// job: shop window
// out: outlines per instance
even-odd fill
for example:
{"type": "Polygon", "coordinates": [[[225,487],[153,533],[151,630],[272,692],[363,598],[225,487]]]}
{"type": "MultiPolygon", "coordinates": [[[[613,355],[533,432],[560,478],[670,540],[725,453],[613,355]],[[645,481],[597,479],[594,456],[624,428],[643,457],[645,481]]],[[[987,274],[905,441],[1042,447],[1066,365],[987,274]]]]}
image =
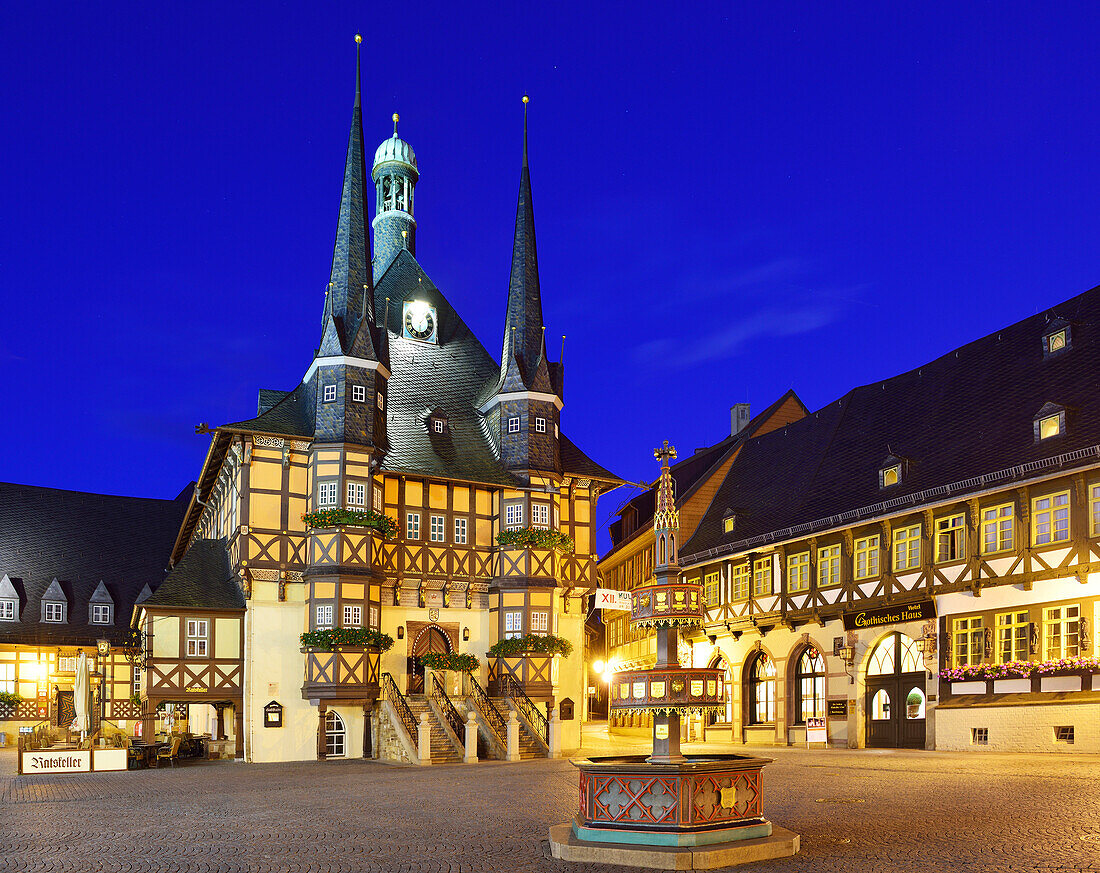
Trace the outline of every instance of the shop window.
{"type": "Polygon", "coordinates": [[[751,569],[749,564],[746,562],[733,567],[731,573],[731,597],[733,601],[742,601],[748,599],[751,573],[751,569]]]}
{"type": "Polygon", "coordinates": [[[750,668],[749,691],[748,698],[750,706],[750,724],[772,724],[775,720],[776,671],[773,660],[765,653],[761,652],[757,655],[750,668]]]}
{"type": "Polygon", "coordinates": [[[880,539],[878,535],[855,539],[854,574],[856,579],[864,579],[877,576],[879,572],[879,547],[880,539]]]}
{"type": "Polygon", "coordinates": [[[809,586],[809,552],[803,552],[787,557],[787,570],[788,592],[792,594],[808,590],[809,586]]]}
{"type": "Polygon", "coordinates": [[[978,664],[982,662],[984,653],[984,631],[982,617],[959,618],[954,620],[953,629],[953,650],[954,666],[960,666],[971,664],[978,664]]]}
{"type": "Polygon", "coordinates": [[[1014,546],[1014,507],[1011,503],[981,510],[981,522],[982,554],[990,554],[1012,550],[1014,546]]]}
{"type": "Polygon", "coordinates": [[[1046,660],[1078,657],[1080,653],[1080,608],[1077,604],[1044,608],[1043,615],[1044,656],[1046,660]]]}
{"type": "Polygon", "coordinates": [[[824,661],[820,652],[812,647],[806,647],[798,660],[796,670],[796,686],[799,704],[796,714],[796,724],[805,724],[807,717],[825,717],[825,688],[826,674],[824,661]]]}
{"type": "Polygon", "coordinates": [[[817,584],[819,588],[834,586],[840,583],[840,544],[829,546],[818,549],[818,573],[817,584]]]}
{"type": "Polygon", "coordinates": [[[209,626],[207,620],[186,620],[186,653],[188,657],[206,657],[208,653],[208,630],[209,626]]]}
{"type": "Polygon", "coordinates": [[[999,662],[1004,663],[1021,660],[1027,660],[1029,649],[1030,625],[1028,611],[1004,613],[996,615],[997,651],[999,662]]]}
{"type": "Polygon", "coordinates": [[[1066,541],[1069,537],[1069,491],[1033,499],[1033,508],[1032,541],[1034,545],[1043,545],[1066,541]]]}
{"type": "Polygon", "coordinates": [[[773,594],[772,567],[773,561],[770,555],[768,557],[757,559],[753,565],[753,597],[759,597],[773,594]]]}
{"type": "Polygon", "coordinates": [[[343,719],[332,709],[326,711],[325,724],[325,743],[326,757],[346,757],[346,730],[343,719]]]}
{"type": "Polygon", "coordinates": [[[965,536],[966,532],[965,519],[962,513],[936,520],[936,561],[940,563],[961,560],[965,559],[965,536]]]}
{"type": "Polygon", "coordinates": [[[894,552],[894,571],[898,572],[918,568],[920,561],[920,545],[921,529],[920,525],[912,525],[896,529],[893,536],[894,552]]]}

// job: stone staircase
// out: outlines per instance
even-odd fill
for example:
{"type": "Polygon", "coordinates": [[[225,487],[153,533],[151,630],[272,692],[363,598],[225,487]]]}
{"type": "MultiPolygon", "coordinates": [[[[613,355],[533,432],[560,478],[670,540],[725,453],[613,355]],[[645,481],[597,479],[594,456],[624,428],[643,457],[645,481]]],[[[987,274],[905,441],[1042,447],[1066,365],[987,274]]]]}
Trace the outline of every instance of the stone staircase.
{"type": "MultiPolygon", "coordinates": [[[[430,751],[432,764],[462,763],[462,757],[455,748],[424,695],[407,695],[407,702],[418,723],[423,713],[428,713],[428,722],[431,728],[430,735],[430,751]]],[[[419,740],[415,736],[411,738],[415,747],[419,740]]]]}
{"type": "MultiPolygon", "coordinates": [[[[522,721],[519,721],[519,748],[521,759],[543,758],[547,756],[544,749],[528,732],[522,721]]],[[[507,720],[511,708],[507,698],[490,698],[507,720]]]]}

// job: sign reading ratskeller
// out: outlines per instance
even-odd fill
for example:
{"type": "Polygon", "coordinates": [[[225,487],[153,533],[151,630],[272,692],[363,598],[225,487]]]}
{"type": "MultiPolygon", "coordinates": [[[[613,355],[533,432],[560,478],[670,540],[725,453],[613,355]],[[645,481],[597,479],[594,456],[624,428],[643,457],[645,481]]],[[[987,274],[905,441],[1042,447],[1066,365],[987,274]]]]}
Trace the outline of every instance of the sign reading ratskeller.
{"type": "Polygon", "coordinates": [[[934,618],[936,614],[934,601],[930,600],[847,613],[843,614],[843,625],[846,631],[916,621],[920,621],[934,618]]]}

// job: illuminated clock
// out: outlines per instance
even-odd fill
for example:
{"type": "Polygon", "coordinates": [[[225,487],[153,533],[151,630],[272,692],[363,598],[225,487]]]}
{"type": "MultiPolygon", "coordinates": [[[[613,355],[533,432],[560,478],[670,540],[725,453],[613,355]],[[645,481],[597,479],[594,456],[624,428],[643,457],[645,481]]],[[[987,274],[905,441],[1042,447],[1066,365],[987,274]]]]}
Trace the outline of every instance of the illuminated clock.
{"type": "Polygon", "coordinates": [[[404,304],[403,321],[403,335],[407,338],[434,343],[436,333],[437,321],[435,308],[426,302],[420,301],[411,301],[404,304]]]}

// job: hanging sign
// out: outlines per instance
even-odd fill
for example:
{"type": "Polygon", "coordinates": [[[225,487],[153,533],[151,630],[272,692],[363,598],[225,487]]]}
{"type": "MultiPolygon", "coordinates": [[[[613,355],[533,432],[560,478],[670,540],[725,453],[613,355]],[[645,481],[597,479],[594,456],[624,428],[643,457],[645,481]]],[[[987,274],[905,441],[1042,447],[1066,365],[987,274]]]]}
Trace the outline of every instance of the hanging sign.
{"type": "Polygon", "coordinates": [[[828,742],[826,717],[806,717],[806,740],[807,744],[817,742],[824,743],[828,742]]]}
{"type": "Polygon", "coordinates": [[[625,611],[632,611],[632,600],[630,591],[621,591],[609,589],[597,589],[595,596],[595,607],[598,609],[605,609],[625,611]]]}
{"type": "Polygon", "coordinates": [[[930,599],[908,604],[878,608],[843,614],[843,625],[846,630],[855,630],[915,621],[927,620],[936,616],[934,601],[930,599]]]}

